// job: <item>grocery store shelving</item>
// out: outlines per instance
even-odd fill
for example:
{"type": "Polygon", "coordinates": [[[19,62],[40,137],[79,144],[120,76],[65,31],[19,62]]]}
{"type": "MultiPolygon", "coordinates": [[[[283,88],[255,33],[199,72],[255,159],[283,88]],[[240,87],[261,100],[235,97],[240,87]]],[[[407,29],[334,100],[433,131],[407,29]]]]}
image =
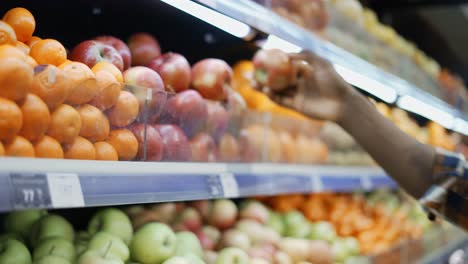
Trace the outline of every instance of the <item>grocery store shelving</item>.
{"type": "Polygon", "coordinates": [[[378,168],[364,167],[346,167],[272,164],[181,163],[132,162],[112,162],[94,161],[4,158],[0,160],[0,211],[6,211],[28,207],[52,208],[81,207],[171,201],[179,201],[228,197],[239,197],[288,193],[305,193],[323,191],[342,191],[369,190],[382,187],[393,188],[397,185],[378,168]]]}
{"type": "MultiPolygon", "coordinates": [[[[389,103],[396,103],[399,107],[422,116],[439,123],[449,129],[468,135],[468,115],[458,110],[436,97],[420,89],[414,85],[396,76],[386,72],[348,52],[334,45],[315,36],[311,33],[282,18],[269,9],[250,0],[194,0],[197,2],[248,25],[262,32],[272,35],[295,45],[303,49],[310,50],[326,58],[332,62],[340,74],[351,84],[389,103]]],[[[173,1],[165,0],[168,4],[182,2],[179,0],[173,1]]],[[[218,23],[223,24],[221,19],[218,23]]],[[[194,11],[193,15],[198,16],[194,11]]]]}

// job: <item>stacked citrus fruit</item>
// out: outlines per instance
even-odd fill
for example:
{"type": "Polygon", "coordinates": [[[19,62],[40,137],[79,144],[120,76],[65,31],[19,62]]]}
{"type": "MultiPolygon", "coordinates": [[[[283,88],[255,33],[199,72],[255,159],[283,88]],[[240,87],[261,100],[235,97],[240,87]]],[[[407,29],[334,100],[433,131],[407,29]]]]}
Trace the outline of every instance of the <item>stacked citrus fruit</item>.
{"type": "Polygon", "coordinates": [[[66,48],[56,39],[43,39],[33,35],[36,27],[35,17],[26,9],[19,7],[8,11],[0,21],[0,156],[6,156],[103,160],[132,160],[136,155],[139,143],[131,132],[119,126],[120,122],[118,112],[135,112],[134,106],[125,103],[133,94],[122,91],[122,72],[111,63],[101,62],[90,68],[83,63],[67,60],[66,48]]]}

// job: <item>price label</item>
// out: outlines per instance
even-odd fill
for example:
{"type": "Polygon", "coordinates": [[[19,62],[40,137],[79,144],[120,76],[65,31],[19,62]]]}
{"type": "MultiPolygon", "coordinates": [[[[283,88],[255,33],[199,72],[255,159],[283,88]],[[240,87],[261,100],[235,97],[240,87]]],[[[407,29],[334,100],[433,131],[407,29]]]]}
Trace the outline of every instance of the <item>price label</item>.
{"type": "Polygon", "coordinates": [[[52,206],[49,188],[46,175],[45,174],[25,175],[13,173],[14,174],[10,174],[10,180],[13,193],[12,202],[12,207],[15,209],[38,208],[48,208],[52,206]]]}
{"type": "Polygon", "coordinates": [[[369,176],[365,175],[364,174],[361,178],[361,184],[363,189],[366,190],[371,190],[372,188],[372,182],[369,176]]]}
{"type": "Polygon", "coordinates": [[[223,189],[224,197],[229,198],[234,198],[239,197],[239,190],[237,182],[234,175],[231,173],[225,172],[227,173],[222,173],[219,175],[221,184],[223,189]]]}
{"type": "Polygon", "coordinates": [[[212,198],[221,197],[223,193],[223,189],[218,175],[207,175],[205,179],[208,186],[209,191],[212,198]]]}
{"type": "Polygon", "coordinates": [[[324,188],[323,185],[323,183],[320,176],[318,175],[312,175],[311,177],[310,175],[311,183],[311,188],[313,192],[322,192],[324,188]]]}
{"type": "Polygon", "coordinates": [[[55,208],[78,207],[82,207],[85,205],[83,195],[79,178],[77,174],[67,173],[48,173],[47,175],[48,185],[50,192],[52,206],[55,208]]]}

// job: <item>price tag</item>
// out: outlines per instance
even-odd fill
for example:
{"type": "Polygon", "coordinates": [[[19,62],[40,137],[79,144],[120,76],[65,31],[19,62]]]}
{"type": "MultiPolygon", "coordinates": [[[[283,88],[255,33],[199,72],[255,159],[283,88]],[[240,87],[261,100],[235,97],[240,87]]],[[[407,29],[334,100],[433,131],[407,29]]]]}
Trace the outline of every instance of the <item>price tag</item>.
{"type": "Polygon", "coordinates": [[[232,173],[226,172],[227,173],[222,173],[219,175],[224,195],[227,198],[234,198],[239,197],[239,191],[237,182],[234,175],[232,173]]]}
{"type": "Polygon", "coordinates": [[[10,176],[10,180],[13,193],[12,202],[12,206],[14,209],[37,208],[49,208],[52,206],[48,183],[47,182],[47,178],[45,174],[25,175],[13,173],[10,176]]]}
{"type": "Polygon", "coordinates": [[[221,197],[222,195],[223,189],[219,176],[215,175],[208,175],[205,179],[209,189],[210,194],[212,198],[221,197]]]}
{"type": "Polygon", "coordinates": [[[372,188],[372,182],[369,176],[365,175],[364,175],[362,176],[361,177],[361,185],[364,190],[371,190],[372,188]]]}
{"type": "Polygon", "coordinates": [[[78,207],[82,207],[85,205],[83,195],[79,178],[77,174],[67,173],[47,173],[48,186],[50,191],[51,201],[54,208],[78,207]]]}
{"type": "Polygon", "coordinates": [[[313,192],[322,192],[324,188],[323,187],[323,183],[319,175],[313,175],[310,177],[311,181],[311,187],[313,192]]]}

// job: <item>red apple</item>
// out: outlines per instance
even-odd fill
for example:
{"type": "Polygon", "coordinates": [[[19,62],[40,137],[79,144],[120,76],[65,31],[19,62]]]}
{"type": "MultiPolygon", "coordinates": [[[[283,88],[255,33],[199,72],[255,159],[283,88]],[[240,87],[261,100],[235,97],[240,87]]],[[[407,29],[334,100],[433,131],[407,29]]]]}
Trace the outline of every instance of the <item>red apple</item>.
{"type": "Polygon", "coordinates": [[[183,130],[187,136],[192,137],[197,133],[204,130],[205,128],[208,112],[206,102],[198,92],[194,90],[187,90],[177,94],[168,99],[165,109],[164,117],[161,122],[164,123],[173,123],[179,125],[183,130]]]}
{"type": "Polygon", "coordinates": [[[191,151],[189,142],[187,138],[183,132],[178,126],[174,125],[158,125],[154,126],[158,131],[162,138],[163,142],[163,161],[191,161],[191,151]]]}
{"type": "Polygon", "coordinates": [[[224,61],[219,59],[208,58],[210,59],[205,59],[198,62],[192,67],[192,84],[193,88],[199,91],[202,96],[208,99],[221,101],[226,99],[227,93],[226,89],[230,85],[232,74],[232,70],[228,64],[224,61]]]}
{"type": "Polygon", "coordinates": [[[223,106],[218,102],[211,101],[207,101],[207,110],[208,114],[206,128],[206,130],[217,142],[225,132],[228,126],[229,116],[227,112],[223,106]]]}
{"type": "Polygon", "coordinates": [[[168,202],[166,203],[158,203],[153,205],[149,207],[149,210],[153,212],[157,217],[157,221],[159,221],[168,224],[168,223],[172,223],[177,215],[177,204],[172,202],[168,202]]]}
{"type": "Polygon", "coordinates": [[[196,235],[200,242],[204,250],[212,250],[214,249],[216,245],[212,239],[202,230],[200,230],[196,232],[196,235]]]}
{"type": "Polygon", "coordinates": [[[147,125],[146,128],[146,158],[145,160],[145,124],[135,124],[131,126],[130,125],[130,129],[133,133],[137,139],[139,143],[139,147],[137,157],[139,160],[158,161],[162,159],[163,148],[163,144],[162,139],[159,133],[153,126],[147,125]]]}
{"type": "Polygon", "coordinates": [[[243,129],[240,131],[238,143],[239,141],[240,157],[242,162],[249,162],[247,163],[255,162],[259,162],[261,159],[261,154],[257,148],[256,148],[255,144],[252,139],[250,133],[247,129],[243,129]]]}
{"type": "Polygon", "coordinates": [[[175,224],[181,224],[184,228],[185,229],[192,232],[196,232],[201,229],[202,225],[202,218],[198,211],[191,207],[187,207],[179,214],[175,221],[175,224]]]}
{"type": "Polygon", "coordinates": [[[207,264],[215,264],[216,262],[217,256],[218,258],[218,253],[214,251],[210,250],[205,250],[203,259],[206,263],[207,264]]]}
{"type": "Polygon", "coordinates": [[[213,226],[205,226],[200,230],[204,233],[213,241],[215,245],[218,244],[221,238],[221,233],[218,229],[213,226]]]}
{"type": "Polygon", "coordinates": [[[214,141],[212,137],[206,133],[202,132],[193,137],[190,141],[192,153],[192,161],[197,162],[216,162],[216,146],[214,141]]]}
{"type": "Polygon", "coordinates": [[[239,230],[235,229],[231,229],[227,230],[223,233],[221,238],[219,247],[221,248],[228,247],[234,247],[239,248],[245,251],[250,250],[248,249],[252,247],[252,242],[249,237],[243,232],[239,230]]]}
{"type": "Polygon", "coordinates": [[[255,67],[255,78],[258,83],[262,86],[266,86],[271,89],[275,91],[280,91],[286,88],[291,84],[293,77],[294,72],[293,67],[288,54],[278,49],[265,50],[261,50],[257,51],[253,58],[253,62],[255,67]]]}
{"type": "Polygon", "coordinates": [[[118,69],[122,71],[124,65],[122,57],[117,50],[113,47],[104,43],[92,40],[87,40],[75,46],[70,55],[70,60],[75,61],[81,62],[85,64],[91,68],[96,64],[102,61],[106,61],[115,65],[118,69]]]}
{"type": "Polygon", "coordinates": [[[240,213],[240,217],[244,219],[250,219],[255,220],[262,224],[266,224],[269,220],[270,212],[267,207],[262,204],[262,203],[255,201],[251,201],[246,204],[244,208],[241,209],[240,213]]]}
{"type": "Polygon", "coordinates": [[[238,142],[231,134],[227,133],[223,134],[219,141],[217,151],[217,159],[222,162],[235,162],[240,160],[240,148],[238,142]]]}
{"type": "Polygon", "coordinates": [[[126,88],[131,90],[131,91],[139,100],[140,117],[142,117],[145,112],[145,101],[148,100],[146,107],[146,112],[151,123],[156,121],[161,113],[167,99],[167,95],[164,91],[164,84],[158,73],[149,68],[142,66],[136,66],[128,69],[123,73],[124,81],[127,85],[126,88]],[[147,88],[151,88],[151,94],[148,94],[147,88]],[[151,95],[151,99],[147,96],[151,95]]]}
{"type": "Polygon", "coordinates": [[[228,229],[234,225],[236,221],[238,213],[238,209],[232,200],[221,199],[223,200],[218,200],[214,201],[212,209],[210,213],[209,219],[209,223],[220,230],[224,230],[228,229]]]}
{"type": "Polygon", "coordinates": [[[188,203],[188,205],[196,209],[200,214],[204,220],[207,220],[212,206],[212,202],[209,200],[199,200],[197,201],[192,201],[188,203]]]}
{"type": "Polygon", "coordinates": [[[141,66],[146,65],[152,60],[160,56],[161,50],[159,43],[153,36],[148,33],[134,33],[128,40],[128,46],[131,53],[132,65],[137,66],[141,66]]]}
{"type": "Polygon", "coordinates": [[[180,92],[189,88],[191,79],[191,70],[189,62],[187,61],[185,57],[177,53],[168,52],[162,55],[155,59],[151,60],[147,66],[152,69],[159,73],[163,80],[165,84],[166,90],[172,92],[180,92]]]}
{"type": "Polygon", "coordinates": [[[227,105],[227,110],[230,114],[231,115],[236,115],[236,116],[240,115],[247,109],[247,105],[243,97],[237,92],[230,88],[229,90],[228,88],[227,105]]]}
{"type": "Polygon", "coordinates": [[[95,40],[100,42],[111,46],[115,48],[121,56],[123,60],[123,70],[125,70],[129,68],[131,64],[131,55],[129,47],[127,46],[125,42],[124,42],[118,38],[113,36],[100,36],[95,38],[95,40]]]}

